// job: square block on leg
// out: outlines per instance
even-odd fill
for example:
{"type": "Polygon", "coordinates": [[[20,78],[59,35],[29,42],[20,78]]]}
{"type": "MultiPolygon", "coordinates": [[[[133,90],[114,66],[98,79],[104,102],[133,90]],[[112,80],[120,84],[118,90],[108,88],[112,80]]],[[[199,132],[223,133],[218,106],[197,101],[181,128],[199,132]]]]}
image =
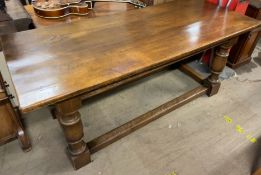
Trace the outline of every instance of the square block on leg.
{"type": "Polygon", "coordinates": [[[88,149],[88,147],[84,152],[78,155],[71,155],[69,151],[67,149],[67,154],[75,170],[77,170],[86,165],[90,163],[91,162],[90,153],[88,149]]]}

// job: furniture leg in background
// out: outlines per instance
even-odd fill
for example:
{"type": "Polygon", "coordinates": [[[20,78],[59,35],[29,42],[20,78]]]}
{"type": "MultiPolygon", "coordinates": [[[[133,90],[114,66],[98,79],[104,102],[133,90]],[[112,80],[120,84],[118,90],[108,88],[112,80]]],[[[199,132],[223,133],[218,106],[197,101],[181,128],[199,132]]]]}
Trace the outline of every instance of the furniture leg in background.
{"type": "Polygon", "coordinates": [[[4,144],[15,139],[18,139],[20,143],[21,148],[26,152],[31,150],[31,144],[28,136],[25,132],[24,128],[22,124],[20,116],[18,112],[13,106],[10,100],[10,96],[5,89],[7,85],[4,82],[0,73],[0,84],[1,82],[0,91],[0,121],[1,119],[0,126],[0,145],[4,144]]]}
{"type": "MultiPolygon", "coordinates": [[[[251,60],[251,56],[260,37],[260,32],[258,31],[253,31],[241,35],[238,40],[238,41],[233,47],[231,51],[231,53],[228,59],[228,63],[227,65],[232,68],[236,68],[244,64],[246,64],[250,62],[251,60]]],[[[261,20],[261,1],[259,0],[251,0],[246,12],[246,15],[253,18],[260,20],[261,20]]]]}

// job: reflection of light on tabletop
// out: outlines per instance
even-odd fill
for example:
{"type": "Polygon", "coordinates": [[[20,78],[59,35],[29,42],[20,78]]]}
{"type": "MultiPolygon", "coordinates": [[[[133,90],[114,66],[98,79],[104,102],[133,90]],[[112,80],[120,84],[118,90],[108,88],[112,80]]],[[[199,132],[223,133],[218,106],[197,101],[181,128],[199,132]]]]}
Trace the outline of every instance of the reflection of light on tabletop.
{"type": "Polygon", "coordinates": [[[197,42],[200,36],[201,22],[196,22],[198,23],[195,23],[191,25],[189,25],[189,27],[186,31],[189,36],[189,40],[192,44],[193,43],[197,42]]]}

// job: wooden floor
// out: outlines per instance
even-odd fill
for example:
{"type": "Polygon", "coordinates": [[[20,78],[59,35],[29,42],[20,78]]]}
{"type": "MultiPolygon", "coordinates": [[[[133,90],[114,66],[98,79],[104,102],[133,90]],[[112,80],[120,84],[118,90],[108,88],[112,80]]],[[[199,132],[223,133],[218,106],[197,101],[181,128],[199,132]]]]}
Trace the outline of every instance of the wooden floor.
{"type": "MultiPolygon", "coordinates": [[[[65,141],[57,121],[53,120],[47,108],[27,115],[26,121],[33,143],[33,150],[28,153],[22,153],[16,141],[0,147],[0,175],[10,174],[14,175],[31,174],[36,175],[53,174],[66,175],[70,174],[81,175],[163,175],[169,175],[174,172],[178,175],[249,175],[259,147],[260,150],[261,124],[261,45],[255,51],[253,62],[237,70],[237,76],[224,81],[219,94],[212,97],[204,96],[176,110],[96,153],[92,155],[93,162],[78,171],[74,171],[64,153],[60,148],[65,141]],[[232,119],[232,123],[227,122],[224,118],[225,114],[232,119]],[[256,143],[252,143],[246,136],[258,139],[256,143]]],[[[182,73],[176,70],[163,72],[152,77],[135,83],[128,88],[123,87],[115,93],[106,94],[102,97],[98,97],[90,101],[86,101],[84,106],[81,110],[87,141],[128,121],[136,116],[165,102],[193,88],[198,84],[186,77],[182,73]]]]}

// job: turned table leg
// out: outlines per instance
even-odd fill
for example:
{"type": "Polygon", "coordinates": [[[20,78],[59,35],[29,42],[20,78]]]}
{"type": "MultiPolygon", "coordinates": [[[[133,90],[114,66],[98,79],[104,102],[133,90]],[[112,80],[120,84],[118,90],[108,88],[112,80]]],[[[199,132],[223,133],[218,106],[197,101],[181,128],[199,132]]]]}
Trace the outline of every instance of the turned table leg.
{"type": "MultiPolygon", "coordinates": [[[[27,152],[31,150],[32,148],[31,142],[29,138],[29,137],[25,131],[24,127],[21,120],[21,114],[19,110],[17,109],[15,109],[15,112],[16,116],[15,114],[16,119],[14,120],[16,124],[17,128],[17,137],[21,147],[24,152],[27,152]]],[[[11,104],[10,107],[11,109],[11,104]]]]}
{"type": "Polygon", "coordinates": [[[83,131],[83,127],[81,119],[80,114],[78,110],[81,106],[81,102],[80,98],[74,98],[58,103],[56,106],[56,115],[61,126],[63,130],[66,140],[68,144],[67,151],[69,158],[71,161],[75,169],[78,169],[82,167],[90,162],[90,153],[88,148],[86,144],[83,139],[84,135],[83,131]]]}
{"type": "Polygon", "coordinates": [[[213,59],[211,67],[211,74],[204,82],[205,86],[209,87],[208,88],[207,95],[210,96],[217,94],[221,84],[219,78],[220,73],[222,72],[226,64],[229,54],[230,50],[234,43],[235,43],[236,39],[232,40],[229,41],[217,47],[216,51],[215,56],[213,59]]]}
{"type": "Polygon", "coordinates": [[[18,140],[20,144],[22,149],[23,149],[24,152],[27,152],[31,150],[32,148],[30,140],[28,136],[25,132],[20,126],[18,129],[18,135],[17,133],[18,137],[18,140]]]}

